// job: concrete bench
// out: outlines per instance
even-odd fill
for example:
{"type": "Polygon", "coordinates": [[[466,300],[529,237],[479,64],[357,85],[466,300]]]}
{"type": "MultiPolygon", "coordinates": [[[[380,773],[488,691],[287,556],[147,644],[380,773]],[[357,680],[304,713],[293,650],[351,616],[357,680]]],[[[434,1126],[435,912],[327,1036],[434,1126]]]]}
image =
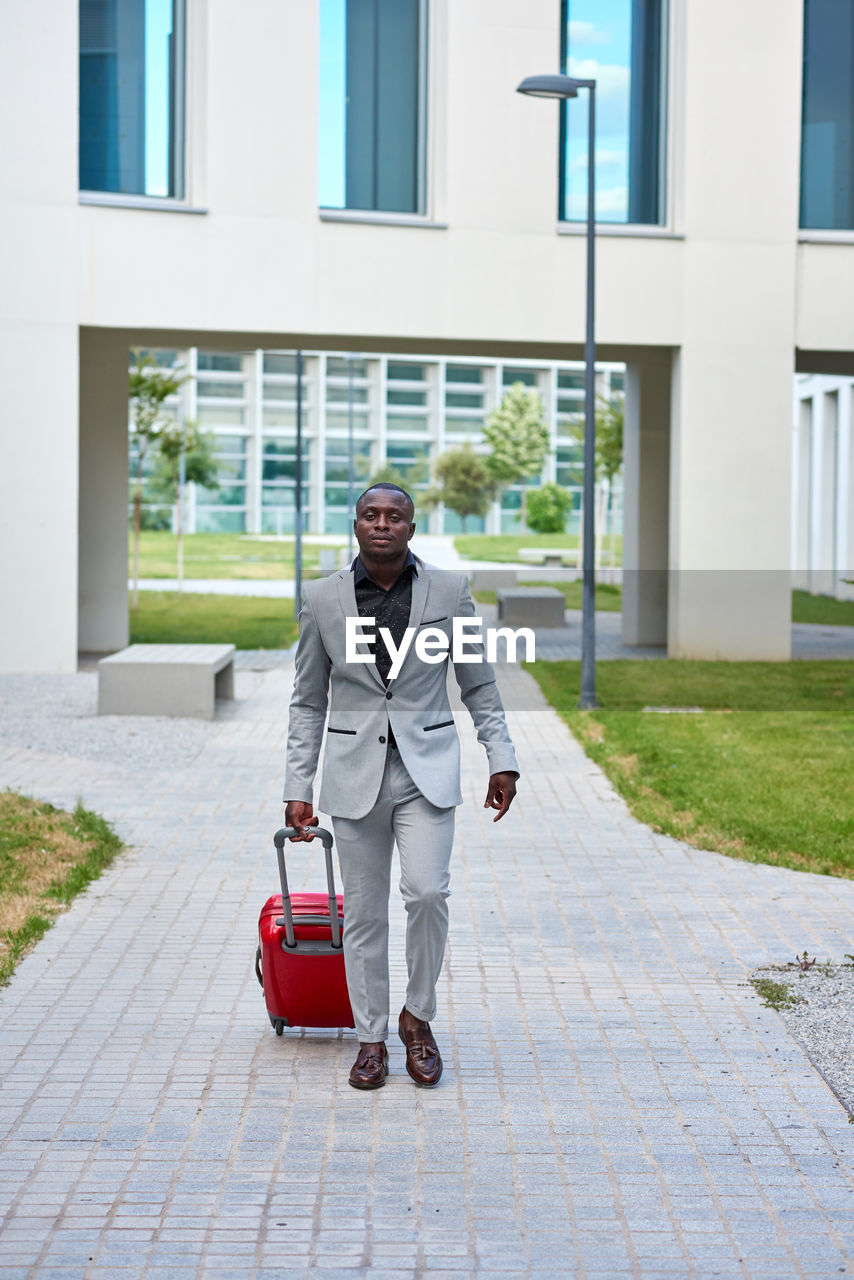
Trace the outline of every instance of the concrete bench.
{"type": "Polygon", "coordinates": [[[575,565],[578,561],[578,551],[573,548],[520,548],[517,553],[520,559],[528,563],[543,565],[547,567],[560,568],[564,563],[571,562],[575,565]]]}
{"type": "Polygon", "coordinates": [[[232,644],[136,644],[100,660],[98,667],[98,714],[113,714],[186,716],[213,719],[216,698],[233,698],[233,660],[236,647],[232,644]]]}
{"type": "Polygon", "coordinates": [[[475,569],[469,572],[469,585],[471,590],[496,590],[500,588],[511,588],[515,586],[517,581],[517,574],[514,568],[508,569],[475,569]]]}
{"type": "Polygon", "coordinates": [[[564,625],[565,598],[561,592],[551,587],[516,587],[497,590],[498,621],[511,626],[548,627],[560,627],[564,625]]]}

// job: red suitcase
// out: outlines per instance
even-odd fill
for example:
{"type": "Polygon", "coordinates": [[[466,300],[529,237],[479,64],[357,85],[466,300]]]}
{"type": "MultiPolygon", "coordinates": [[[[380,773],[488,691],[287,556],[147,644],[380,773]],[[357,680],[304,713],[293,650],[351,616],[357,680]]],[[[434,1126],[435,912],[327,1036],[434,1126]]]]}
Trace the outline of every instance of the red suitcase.
{"type": "Polygon", "coordinates": [[[328,894],[306,893],[289,894],[284,852],[285,840],[294,833],[294,828],[281,828],[274,835],[282,893],[271,896],[262,909],[259,920],[259,943],[256,954],[256,975],[263,989],[270,1021],[277,1035],[281,1035],[285,1026],[327,1027],[354,1027],[354,1022],[346,982],[341,936],[343,927],[343,898],[335,893],[331,834],[325,829],[315,827],[315,836],[323,842],[326,864],[328,894]]]}

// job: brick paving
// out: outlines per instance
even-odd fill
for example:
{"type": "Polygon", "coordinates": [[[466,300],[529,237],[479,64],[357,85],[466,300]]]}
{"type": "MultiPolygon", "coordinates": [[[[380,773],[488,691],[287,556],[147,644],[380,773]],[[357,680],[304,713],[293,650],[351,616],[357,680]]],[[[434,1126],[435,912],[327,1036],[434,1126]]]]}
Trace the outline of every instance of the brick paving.
{"type": "MultiPolygon", "coordinates": [[[[277,822],[290,668],[239,671],[236,704],[222,707],[193,759],[161,771],[0,745],[0,783],[68,806],[80,797],[114,822],[130,849],[51,929],[0,997],[0,1134],[0,1280],[37,1276],[41,1280],[248,1280],[312,1275],[398,1277],[835,1277],[854,1268],[854,1126],[774,1012],[762,1008],[745,978],[752,967],[803,951],[839,957],[854,950],[854,883],[731,860],[682,845],[638,824],[520,669],[501,672],[524,777],[515,810],[495,827],[482,809],[485,762],[462,713],[466,804],[459,814],[451,933],[435,1028],[447,1062],[440,1088],[419,1092],[404,1072],[402,1045],[390,1041],[392,1075],[384,1089],[364,1095],[346,1085],[355,1045],[350,1032],[271,1032],[252,969],[258,908],[276,884],[270,836],[277,822]]],[[[319,850],[301,848],[291,858],[295,887],[322,884],[319,850]]],[[[404,986],[402,908],[393,901],[393,995],[400,1001],[404,986]]]]}

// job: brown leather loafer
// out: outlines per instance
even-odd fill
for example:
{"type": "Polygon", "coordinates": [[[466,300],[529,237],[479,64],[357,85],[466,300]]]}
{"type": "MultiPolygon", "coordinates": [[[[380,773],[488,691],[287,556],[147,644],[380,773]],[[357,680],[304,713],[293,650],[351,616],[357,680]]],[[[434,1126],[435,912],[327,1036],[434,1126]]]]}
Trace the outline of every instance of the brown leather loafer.
{"type": "Polygon", "coordinates": [[[443,1070],[442,1059],[428,1023],[420,1021],[416,1027],[404,1030],[403,1023],[399,1020],[399,1036],[406,1049],[406,1069],[413,1081],[420,1086],[431,1088],[438,1084],[443,1070]]]}
{"type": "Polygon", "coordinates": [[[349,1083],[352,1087],[365,1090],[378,1088],[384,1085],[388,1072],[388,1053],[384,1043],[360,1044],[360,1049],[349,1075],[349,1083]]]}

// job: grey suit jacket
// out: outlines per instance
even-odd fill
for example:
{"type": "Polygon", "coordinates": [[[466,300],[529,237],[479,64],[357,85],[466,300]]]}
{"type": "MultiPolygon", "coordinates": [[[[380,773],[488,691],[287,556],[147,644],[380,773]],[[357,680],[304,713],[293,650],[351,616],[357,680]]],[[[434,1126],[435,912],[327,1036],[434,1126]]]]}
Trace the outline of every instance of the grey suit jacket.
{"type": "MultiPolygon", "coordinates": [[[[448,655],[433,665],[421,661],[411,644],[398,676],[385,688],[375,664],[349,663],[345,660],[345,617],[358,618],[353,571],[349,568],[306,584],[301,614],[294,687],[289,714],[284,799],[314,803],[314,784],[327,712],[329,717],[319,809],[333,816],[361,818],[371,810],[378,794],[384,768],[388,728],[391,724],[402,760],[421,793],[438,808],[462,804],[460,785],[460,747],[447,692],[448,655]]],[[[489,773],[519,770],[491,665],[485,662],[452,664],[462,697],[486,751],[489,773]]],[[[465,574],[434,569],[416,557],[418,573],[413,576],[410,628],[438,627],[452,639],[452,618],[475,616],[465,574]]],[[[476,653],[475,646],[467,645],[467,653],[476,653]]]]}

